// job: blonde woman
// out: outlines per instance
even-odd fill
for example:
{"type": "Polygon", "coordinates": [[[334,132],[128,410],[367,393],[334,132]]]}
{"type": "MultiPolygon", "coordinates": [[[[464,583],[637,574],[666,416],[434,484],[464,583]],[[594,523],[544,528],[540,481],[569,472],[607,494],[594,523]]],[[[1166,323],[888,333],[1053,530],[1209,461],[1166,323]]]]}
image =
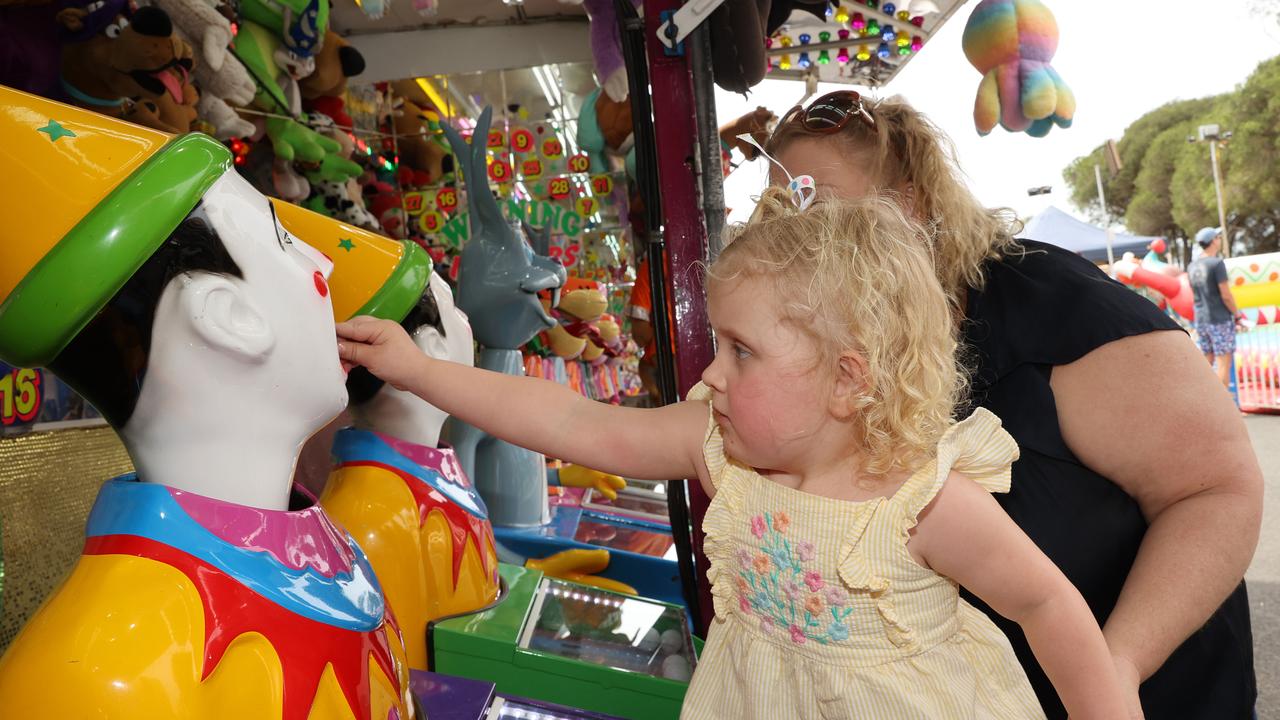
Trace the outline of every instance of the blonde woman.
{"type": "MultiPolygon", "coordinates": [[[[1186,335],[1144,299],[1114,283],[1085,260],[1050,245],[1013,239],[1018,227],[1007,213],[985,209],[966,188],[947,137],[901,99],[865,104],[855,91],[827,95],[786,115],[765,147],[791,173],[813,175],[819,196],[856,198],[873,191],[893,194],[907,212],[930,229],[939,278],[962,321],[963,349],[972,383],[968,407],[985,407],[998,414],[1023,451],[1013,470],[1012,491],[999,499],[1006,511],[1081,591],[1099,621],[1135,712],[1139,701],[1151,718],[1243,720],[1251,717],[1256,694],[1248,604],[1242,577],[1258,540],[1263,479],[1239,414],[1186,335]]],[[[1066,715],[1019,628],[976,601],[1009,636],[1050,719],[1066,715]]]]}
{"type": "Polygon", "coordinates": [[[785,194],[773,189],[708,272],[709,311],[719,350],[687,401],[647,411],[594,403],[555,383],[491,373],[424,357],[396,324],[363,318],[338,326],[342,358],[501,438],[573,462],[637,478],[697,477],[713,501],[704,522],[717,615],[685,700],[682,718],[1017,719],[1043,717],[1035,695],[1007,640],[986,616],[958,597],[958,581],[1019,625],[1075,718],[1115,719],[1124,715],[1123,695],[1099,627],[1078,592],[996,504],[989,493],[1006,491],[1017,447],[992,413],[980,409],[958,424],[952,418],[962,385],[949,303],[935,277],[925,233],[889,201],[821,202],[799,212],[785,194]]]}

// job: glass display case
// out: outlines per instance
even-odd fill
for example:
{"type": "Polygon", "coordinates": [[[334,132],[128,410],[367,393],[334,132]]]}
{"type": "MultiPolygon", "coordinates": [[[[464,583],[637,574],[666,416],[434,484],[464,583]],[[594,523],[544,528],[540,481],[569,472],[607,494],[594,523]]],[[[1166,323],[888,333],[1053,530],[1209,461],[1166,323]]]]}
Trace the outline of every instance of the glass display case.
{"type": "Polygon", "coordinates": [[[696,660],[696,649],[684,607],[545,577],[539,571],[503,564],[500,569],[508,591],[498,604],[482,612],[433,622],[428,628],[432,667],[438,672],[495,683],[499,694],[535,699],[638,720],[676,719],[696,660]]]}

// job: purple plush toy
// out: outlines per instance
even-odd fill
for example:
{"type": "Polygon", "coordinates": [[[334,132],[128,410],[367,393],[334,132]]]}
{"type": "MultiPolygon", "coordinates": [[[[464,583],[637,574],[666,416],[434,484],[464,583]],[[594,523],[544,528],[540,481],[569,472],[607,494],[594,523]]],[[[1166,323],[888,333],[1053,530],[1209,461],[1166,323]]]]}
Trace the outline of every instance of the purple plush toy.
{"type": "MultiPolygon", "coordinates": [[[[624,58],[621,50],[621,42],[614,0],[561,0],[567,3],[582,4],[590,21],[590,42],[597,81],[608,96],[616,102],[621,102],[627,99],[629,90],[624,58]]],[[[637,8],[641,5],[640,0],[631,0],[637,8]]]]}

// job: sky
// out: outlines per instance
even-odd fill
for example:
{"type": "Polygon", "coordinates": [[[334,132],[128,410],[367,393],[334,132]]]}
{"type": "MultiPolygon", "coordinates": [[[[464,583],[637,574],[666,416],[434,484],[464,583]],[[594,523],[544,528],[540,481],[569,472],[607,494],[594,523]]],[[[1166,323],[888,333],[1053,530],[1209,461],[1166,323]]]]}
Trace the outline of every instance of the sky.
{"type": "MultiPolygon", "coordinates": [[[[1212,3],[1183,0],[1046,0],[1059,25],[1059,48],[1051,63],[1074,92],[1078,106],[1071,128],[1054,128],[1045,139],[1009,133],[998,127],[987,137],[977,136],[972,117],[973,102],[981,76],[962,54],[961,41],[964,25],[975,3],[962,7],[887,86],[870,92],[874,98],[901,94],[951,136],[974,193],[987,206],[1010,206],[1026,218],[1052,204],[1079,217],[1061,173],[1074,158],[1086,154],[1108,138],[1119,139],[1128,125],[1147,112],[1171,100],[1195,98],[1230,91],[1247,77],[1259,62],[1280,53],[1280,24],[1249,11],[1251,5],[1268,4],[1263,0],[1222,0],[1212,3]],[[1027,188],[1052,185],[1052,193],[1029,198],[1027,188]]],[[[781,115],[801,98],[804,86],[800,82],[765,80],[747,98],[717,89],[717,115],[722,123],[762,104],[781,115]]],[[[763,160],[744,164],[726,180],[725,193],[732,221],[747,219],[765,179],[763,160]]],[[[846,86],[822,84],[817,94],[846,86]]],[[[1210,173],[1206,147],[1206,173],[1210,173]]]]}

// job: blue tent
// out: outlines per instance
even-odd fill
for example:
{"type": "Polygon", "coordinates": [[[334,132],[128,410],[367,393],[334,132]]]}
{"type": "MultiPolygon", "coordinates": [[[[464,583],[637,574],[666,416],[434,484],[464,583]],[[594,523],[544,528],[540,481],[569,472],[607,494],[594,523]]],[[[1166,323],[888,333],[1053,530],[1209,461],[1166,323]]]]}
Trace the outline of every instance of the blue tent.
{"type": "MultiPolygon", "coordinates": [[[[1056,207],[1050,206],[1030,220],[1019,237],[1035,240],[1055,245],[1076,253],[1095,263],[1107,262],[1106,230],[1077,219],[1056,207]]],[[[1145,255],[1148,245],[1157,238],[1119,233],[1113,233],[1112,245],[1114,257],[1118,259],[1126,252],[1132,252],[1139,257],[1145,255]]]]}

